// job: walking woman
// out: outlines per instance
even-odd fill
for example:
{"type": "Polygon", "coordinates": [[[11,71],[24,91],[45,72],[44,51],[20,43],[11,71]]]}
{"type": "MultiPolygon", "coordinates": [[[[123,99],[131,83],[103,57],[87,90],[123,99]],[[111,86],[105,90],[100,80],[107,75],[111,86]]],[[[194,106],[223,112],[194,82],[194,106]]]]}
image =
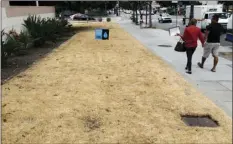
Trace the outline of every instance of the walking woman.
{"type": "Polygon", "coordinates": [[[196,27],[197,21],[196,19],[191,19],[191,20],[188,27],[185,28],[183,36],[179,34],[176,35],[180,36],[185,43],[187,58],[187,64],[185,68],[188,71],[185,73],[192,74],[191,68],[192,64],[192,58],[194,52],[195,52],[197,45],[197,43],[198,37],[202,44],[202,48],[204,45],[204,39],[201,31],[200,28],[196,27]]]}

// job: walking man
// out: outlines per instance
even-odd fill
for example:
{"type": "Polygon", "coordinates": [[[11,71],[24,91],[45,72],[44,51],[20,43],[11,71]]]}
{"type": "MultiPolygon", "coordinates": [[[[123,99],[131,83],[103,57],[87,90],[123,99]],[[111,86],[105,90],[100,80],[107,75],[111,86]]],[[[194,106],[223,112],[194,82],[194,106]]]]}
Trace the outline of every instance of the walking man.
{"type": "Polygon", "coordinates": [[[216,68],[218,61],[218,52],[220,45],[220,38],[221,34],[223,31],[223,27],[218,22],[219,17],[218,15],[214,15],[212,18],[211,23],[210,25],[206,27],[205,40],[207,39],[207,40],[204,46],[204,54],[203,54],[201,63],[199,62],[198,61],[198,65],[201,69],[202,68],[204,67],[204,63],[209,56],[211,52],[213,57],[214,57],[214,61],[213,68],[211,70],[212,72],[216,72],[216,68]]]}

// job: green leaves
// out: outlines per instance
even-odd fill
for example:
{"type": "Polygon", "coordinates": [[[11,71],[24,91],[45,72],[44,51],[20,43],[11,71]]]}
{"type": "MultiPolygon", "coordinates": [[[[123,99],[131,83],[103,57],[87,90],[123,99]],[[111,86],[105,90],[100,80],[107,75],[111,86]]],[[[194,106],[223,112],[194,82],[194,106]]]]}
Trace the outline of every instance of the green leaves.
{"type": "Polygon", "coordinates": [[[9,33],[5,33],[6,38],[4,42],[2,42],[3,44],[3,49],[2,49],[5,53],[6,56],[9,56],[13,54],[14,55],[22,55],[26,54],[28,47],[28,46],[31,41],[30,36],[27,31],[21,31],[20,34],[18,34],[13,30],[12,29],[9,33]]]}
{"type": "Polygon", "coordinates": [[[30,35],[27,30],[22,30],[19,35],[18,41],[20,45],[21,49],[28,49],[30,42],[31,44],[32,39],[30,35]]]}
{"type": "Polygon", "coordinates": [[[1,57],[2,65],[5,66],[7,62],[7,60],[12,54],[17,55],[19,54],[22,49],[22,44],[19,40],[19,35],[13,30],[12,30],[8,33],[6,33],[3,31],[2,30],[1,35],[3,39],[1,41],[1,57]],[[4,38],[4,42],[3,40],[4,38]]]}
{"type": "Polygon", "coordinates": [[[33,42],[35,47],[38,47],[43,45],[46,41],[50,41],[55,42],[58,37],[63,33],[65,29],[68,24],[68,21],[64,20],[60,20],[53,18],[42,18],[39,16],[29,16],[25,21],[24,19],[24,24],[23,24],[28,31],[32,37],[34,42],[33,42]]]}
{"type": "Polygon", "coordinates": [[[108,17],[107,20],[107,22],[110,22],[111,20],[112,19],[108,17]]]}
{"type": "Polygon", "coordinates": [[[24,55],[28,52],[27,51],[31,44],[32,44],[36,47],[38,47],[44,45],[46,41],[50,41],[55,42],[59,36],[60,36],[64,33],[67,26],[69,27],[68,22],[68,21],[64,20],[60,20],[53,18],[42,18],[39,16],[30,16],[24,21],[23,25],[26,29],[21,31],[19,34],[14,30],[13,29],[7,33],[5,33],[2,29],[1,34],[1,58],[3,66],[7,64],[7,59],[12,55],[24,55]]]}
{"type": "Polygon", "coordinates": [[[44,21],[40,16],[36,17],[38,16],[30,16],[25,20],[24,21],[23,26],[26,28],[33,39],[34,42],[34,46],[38,47],[39,46],[43,45],[45,43],[45,39],[43,39],[45,34],[44,35],[43,23],[44,25],[44,21]]]}
{"type": "Polygon", "coordinates": [[[5,33],[3,29],[1,32],[1,58],[2,66],[5,66],[7,62],[8,55],[6,51],[5,42],[3,40],[4,36],[5,38],[5,33]]]}

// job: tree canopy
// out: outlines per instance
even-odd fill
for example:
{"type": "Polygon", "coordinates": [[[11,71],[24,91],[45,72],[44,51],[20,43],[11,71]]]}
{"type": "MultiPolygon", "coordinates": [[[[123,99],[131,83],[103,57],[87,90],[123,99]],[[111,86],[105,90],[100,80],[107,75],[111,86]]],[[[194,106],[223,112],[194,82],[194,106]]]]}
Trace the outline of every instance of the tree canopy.
{"type": "Polygon", "coordinates": [[[233,5],[233,2],[231,1],[218,1],[219,4],[223,4],[225,7],[225,11],[228,11],[229,10],[229,6],[232,5],[233,5]]]}
{"type": "Polygon", "coordinates": [[[83,13],[86,9],[89,10],[97,9],[104,10],[108,10],[114,8],[116,5],[116,1],[56,1],[50,3],[54,3],[57,8],[64,10],[68,10],[75,11],[83,13]]]}
{"type": "MultiPolygon", "coordinates": [[[[177,6],[176,5],[176,3],[172,3],[172,1],[157,1],[157,3],[158,3],[163,7],[177,6]]],[[[191,5],[192,4],[196,5],[200,5],[202,4],[198,1],[178,1],[182,3],[182,5],[191,5]]]]}

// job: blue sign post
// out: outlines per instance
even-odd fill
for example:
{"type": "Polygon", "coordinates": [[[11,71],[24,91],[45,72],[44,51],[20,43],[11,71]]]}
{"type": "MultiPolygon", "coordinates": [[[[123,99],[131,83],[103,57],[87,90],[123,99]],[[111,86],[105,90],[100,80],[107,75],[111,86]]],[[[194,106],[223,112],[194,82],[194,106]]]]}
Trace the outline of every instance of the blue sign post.
{"type": "Polygon", "coordinates": [[[109,29],[96,29],[95,32],[95,39],[98,40],[108,40],[109,38],[109,29]]]}

